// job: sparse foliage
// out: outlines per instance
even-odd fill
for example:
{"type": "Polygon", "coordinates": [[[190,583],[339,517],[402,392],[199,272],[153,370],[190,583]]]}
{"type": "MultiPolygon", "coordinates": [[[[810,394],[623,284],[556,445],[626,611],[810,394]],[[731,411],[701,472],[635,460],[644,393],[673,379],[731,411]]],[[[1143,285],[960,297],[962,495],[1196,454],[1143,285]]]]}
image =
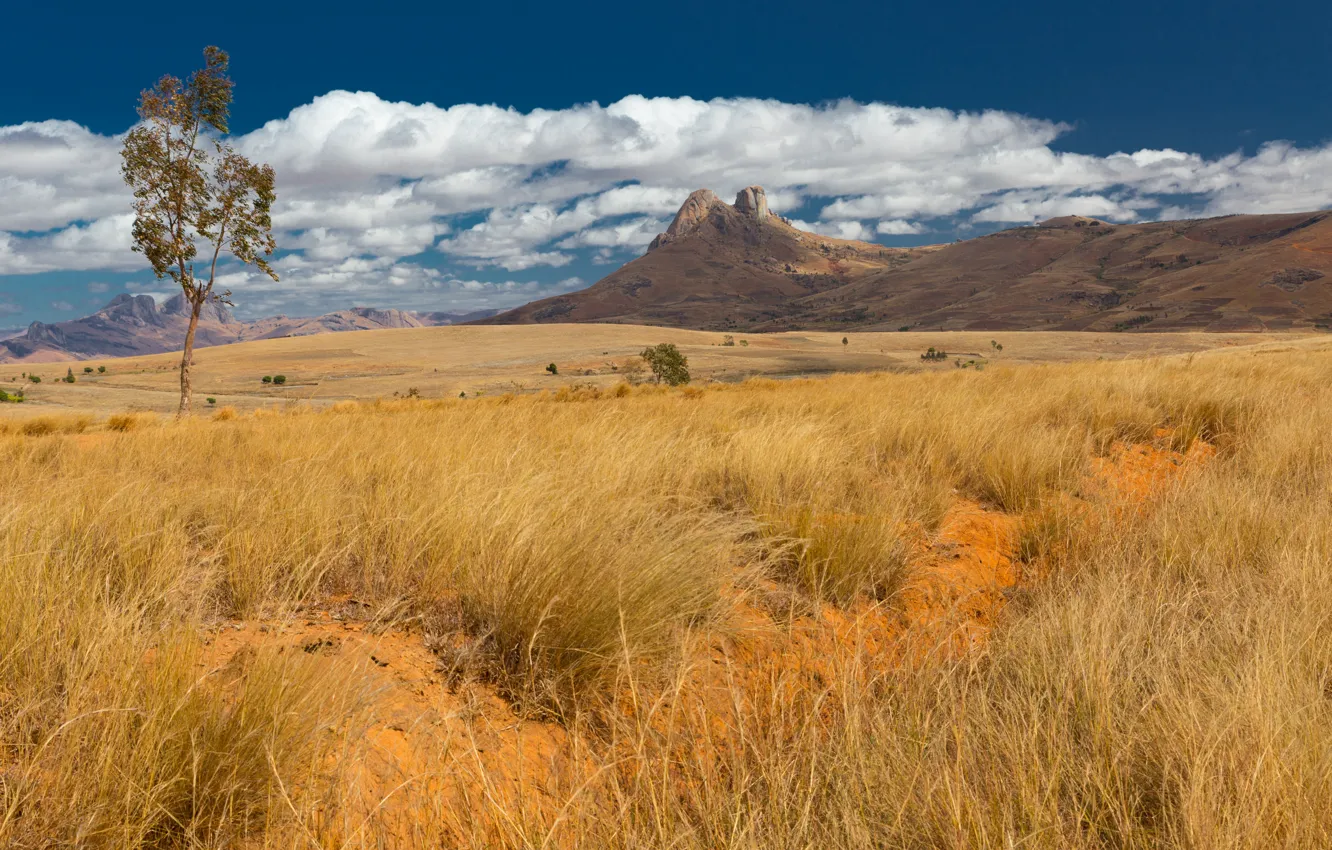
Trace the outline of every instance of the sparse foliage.
{"type": "Polygon", "coordinates": [[[687,384],[690,380],[690,374],[687,367],[687,359],[673,343],[662,343],[655,346],[647,348],[640,355],[652,372],[657,381],[672,386],[687,384]]]}
{"type": "Polygon", "coordinates": [[[211,134],[226,135],[233,83],[228,76],[228,55],[211,45],[204,52],[206,66],[183,81],[169,74],[141,94],[138,112],[141,122],[124,138],[122,175],[134,193],[133,249],[146,257],[158,279],[169,277],[180,287],[191,309],[180,366],[181,394],[178,416],[189,413],[191,396],[190,372],[195,335],[203,305],[212,302],[230,303],[230,291],[214,292],[218,261],[224,249],[241,263],[253,265],[276,281],[279,277],[267,261],[275,249],[270,212],[275,196],[275,173],[269,165],[257,165],[211,134]],[[206,246],[205,268],[196,270],[196,255],[200,245],[206,246]]]}

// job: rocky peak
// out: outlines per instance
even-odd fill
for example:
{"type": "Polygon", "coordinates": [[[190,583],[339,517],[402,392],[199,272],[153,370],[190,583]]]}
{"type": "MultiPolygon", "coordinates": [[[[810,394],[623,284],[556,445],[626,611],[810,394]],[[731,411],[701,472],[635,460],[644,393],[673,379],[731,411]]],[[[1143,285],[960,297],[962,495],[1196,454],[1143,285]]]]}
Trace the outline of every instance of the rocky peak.
{"type": "Polygon", "coordinates": [[[43,343],[56,346],[64,345],[66,341],[65,336],[59,327],[53,324],[48,324],[38,321],[34,321],[29,326],[23,338],[25,342],[36,344],[43,343]]]}
{"type": "Polygon", "coordinates": [[[111,300],[100,312],[105,317],[119,321],[126,321],[141,325],[161,325],[159,313],[155,300],[149,295],[132,295],[128,293],[122,293],[111,300]]]}
{"type": "Polygon", "coordinates": [[[742,190],[737,196],[734,206],[737,211],[760,222],[764,221],[770,216],[765,191],[761,186],[751,186],[742,190]]]}
{"type": "MultiPolygon", "coordinates": [[[[228,306],[217,300],[210,300],[203,305],[200,314],[201,321],[210,321],[222,324],[231,324],[236,321],[228,306]]],[[[183,292],[175,295],[162,304],[160,311],[163,315],[172,315],[188,318],[191,313],[191,306],[183,292]]]]}
{"type": "Polygon", "coordinates": [[[719,199],[714,192],[708,189],[699,189],[690,194],[680,209],[666,232],[657,236],[648,248],[649,252],[659,247],[699,231],[707,222],[712,221],[710,227],[720,233],[739,236],[752,243],[759,239],[760,230],[753,225],[766,223],[771,216],[764,189],[759,186],[751,186],[742,190],[737,196],[734,206],[728,205],[719,199]]]}
{"type": "Polygon", "coordinates": [[[691,193],[679,210],[666,232],[657,236],[649,247],[649,251],[695,231],[708,216],[715,205],[725,206],[711,189],[700,189],[691,193]]]}

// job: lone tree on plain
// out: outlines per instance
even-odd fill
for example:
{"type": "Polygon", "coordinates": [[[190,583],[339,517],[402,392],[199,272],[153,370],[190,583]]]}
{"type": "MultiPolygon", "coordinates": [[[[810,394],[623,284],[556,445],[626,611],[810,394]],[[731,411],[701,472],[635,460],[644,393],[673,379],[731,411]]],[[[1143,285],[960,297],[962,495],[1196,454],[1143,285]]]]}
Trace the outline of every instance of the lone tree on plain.
{"type": "Polygon", "coordinates": [[[674,344],[663,343],[647,348],[640,355],[650,368],[658,382],[663,382],[671,386],[676,386],[689,383],[690,375],[687,366],[687,358],[681,354],[674,344]]]}
{"type": "Polygon", "coordinates": [[[275,197],[275,173],[269,165],[256,165],[213,134],[226,135],[233,83],[227,75],[228,55],[213,45],[205,49],[205,66],[183,81],[168,74],[139,96],[140,123],[127,135],[122,150],[122,175],[134,194],[133,248],[147,257],[158,280],[168,276],[179,285],[191,309],[180,368],[181,397],[178,416],[189,414],[192,390],[190,373],[195,336],[202,309],[210,301],[230,305],[230,291],[214,292],[218,259],[224,249],[242,263],[254,265],[275,281],[279,278],[267,260],[275,250],[270,213],[275,197]],[[206,267],[196,273],[195,260],[200,246],[204,246],[206,267]]]}

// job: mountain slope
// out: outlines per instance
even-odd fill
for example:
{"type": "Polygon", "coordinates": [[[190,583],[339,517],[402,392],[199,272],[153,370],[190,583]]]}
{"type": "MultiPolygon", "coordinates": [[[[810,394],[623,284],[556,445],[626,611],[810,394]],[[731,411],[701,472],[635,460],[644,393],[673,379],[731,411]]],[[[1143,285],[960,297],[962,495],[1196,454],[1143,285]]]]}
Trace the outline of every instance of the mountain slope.
{"type": "MultiPolygon", "coordinates": [[[[177,295],[159,306],[151,296],[121,294],[96,313],[79,319],[55,323],[33,322],[24,334],[0,341],[0,362],[25,361],[33,362],[98,357],[120,357],[180,350],[188,326],[189,307],[183,295],[177,295]]],[[[310,318],[269,317],[249,322],[237,320],[224,304],[205,304],[196,333],[196,346],[205,347],[243,341],[344,331],[456,324],[490,316],[490,311],[462,314],[438,313],[414,313],[395,309],[353,308],[310,318]]]]}
{"type": "Polygon", "coordinates": [[[1332,212],[1252,216],[1123,225],[1070,216],[943,246],[897,249],[806,234],[767,212],[762,188],[750,187],[730,206],[705,189],[690,196],[667,232],[658,237],[646,253],[585,290],[539,301],[486,320],[490,323],[609,321],[714,329],[786,330],[799,329],[1022,329],[1279,330],[1332,325],[1332,212]]]}
{"type": "Polygon", "coordinates": [[[1023,329],[1108,330],[1136,327],[1157,330],[1287,330],[1332,322],[1332,214],[1324,212],[1117,225],[1072,216],[954,244],[899,268],[869,275],[843,288],[801,300],[778,325],[828,326],[836,314],[859,308],[867,317],[862,326],[886,329],[907,325],[921,329],[1023,329]]]}

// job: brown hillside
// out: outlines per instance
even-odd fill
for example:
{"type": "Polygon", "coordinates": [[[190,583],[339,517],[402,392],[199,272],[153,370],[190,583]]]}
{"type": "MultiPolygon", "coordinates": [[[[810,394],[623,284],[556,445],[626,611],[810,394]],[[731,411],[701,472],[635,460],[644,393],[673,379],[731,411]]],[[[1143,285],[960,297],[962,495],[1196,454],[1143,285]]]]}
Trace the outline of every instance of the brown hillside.
{"type": "Polygon", "coordinates": [[[882,272],[929,252],[929,248],[901,249],[821,236],[801,231],[768,210],[764,189],[751,186],[740,193],[733,207],[706,189],[691,193],[667,231],[656,238],[645,254],[583,291],[535,301],[482,323],[583,322],[602,321],[707,328],[750,327],[789,316],[790,305],[806,297],[838,289],[873,272],[882,272]]]}
{"type": "Polygon", "coordinates": [[[1323,212],[1119,225],[1073,215],[943,246],[899,250],[806,234],[767,212],[761,188],[744,190],[733,208],[705,189],[693,194],[648,252],[586,290],[539,301],[488,320],[495,323],[606,321],[757,330],[823,329],[1018,330],[1180,330],[1247,331],[1299,329],[1332,325],[1332,213],[1323,212]]]}

